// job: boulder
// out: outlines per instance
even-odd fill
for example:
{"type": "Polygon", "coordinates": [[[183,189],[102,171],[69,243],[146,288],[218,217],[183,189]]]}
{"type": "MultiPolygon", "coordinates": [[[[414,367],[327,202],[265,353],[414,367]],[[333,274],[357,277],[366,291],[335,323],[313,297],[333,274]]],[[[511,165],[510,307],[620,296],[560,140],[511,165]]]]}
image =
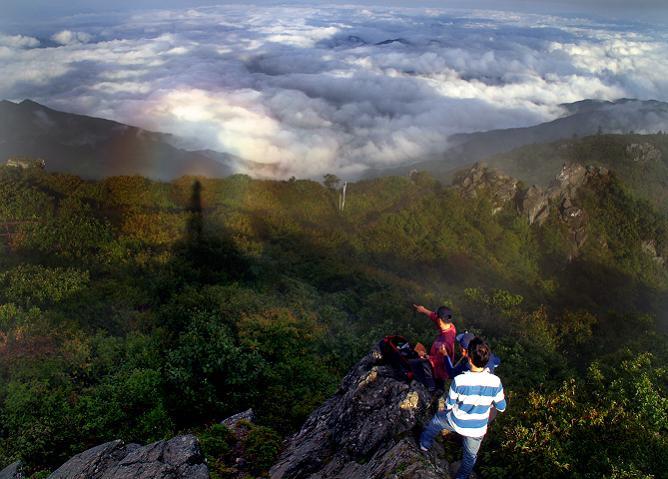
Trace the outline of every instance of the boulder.
{"type": "Polygon", "coordinates": [[[167,479],[209,479],[209,473],[195,436],[185,435],[168,440],[159,441],[142,447],[136,444],[125,445],[122,441],[118,440],[100,445],[83,452],[73,457],[50,475],[48,479],[135,479],[144,478],[167,479]]]}
{"type": "Polygon", "coordinates": [[[253,423],[255,419],[255,414],[252,408],[248,409],[248,410],[238,413],[223,420],[221,423],[231,430],[235,430],[240,422],[243,421],[253,423]]]}
{"type": "Polygon", "coordinates": [[[422,384],[415,382],[408,383],[396,377],[395,372],[391,367],[381,364],[379,351],[374,351],[359,362],[343,380],[339,391],[308,418],[301,430],[287,441],[285,450],[270,471],[271,479],[332,479],[336,478],[357,479],[406,478],[439,479],[448,478],[448,465],[439,452],[439,446],[435,446],[427,457],[421,452],[415,438],[435,410],[436,401],[422,384]]]}
{"type": "Polygon", "coordinates": [[[11,464],[0,471],[0,479],[23,479],[26,477],[23,473],[22,468],[22,462],[18,461],[11,464]]]}

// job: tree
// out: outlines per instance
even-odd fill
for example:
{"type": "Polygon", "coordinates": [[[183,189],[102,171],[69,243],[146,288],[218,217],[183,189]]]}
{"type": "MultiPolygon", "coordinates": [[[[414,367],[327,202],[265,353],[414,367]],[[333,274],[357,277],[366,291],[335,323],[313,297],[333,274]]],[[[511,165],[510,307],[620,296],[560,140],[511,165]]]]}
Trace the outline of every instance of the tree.
{"type": "Polygon", "coordinates": [[[328,173],[323,176],[324,180],[323,182],[324,186],[331,190],[335,190],[338,188],[341,181],[340,178],[333,174],[328,173]]]}

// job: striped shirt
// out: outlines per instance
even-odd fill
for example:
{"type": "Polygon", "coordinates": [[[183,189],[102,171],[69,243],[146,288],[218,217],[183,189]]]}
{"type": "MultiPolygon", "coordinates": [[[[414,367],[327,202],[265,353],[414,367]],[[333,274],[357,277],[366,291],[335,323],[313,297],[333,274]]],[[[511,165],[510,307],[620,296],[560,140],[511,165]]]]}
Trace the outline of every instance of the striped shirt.
{"type": "Polygon", "coordinates": [[[473,437],[482,437],[486,433],[490,408],[493,404],[500,413],[506,409],[506,403],[502,384],[499,377],[486,371],[480,372],[467,371],[455,377],[451,384],[446,402],[447,420],[456,432],[464,436],[473,437]]]}

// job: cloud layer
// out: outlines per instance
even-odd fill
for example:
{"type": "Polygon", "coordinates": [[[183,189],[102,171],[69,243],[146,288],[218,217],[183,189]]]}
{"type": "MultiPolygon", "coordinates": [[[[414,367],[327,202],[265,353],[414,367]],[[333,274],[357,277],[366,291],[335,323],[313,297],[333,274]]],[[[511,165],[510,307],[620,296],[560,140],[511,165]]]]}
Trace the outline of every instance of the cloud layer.
{"type": "Polygon", "coordinates": [[[0,33],[0,97],[12,99],[30,98],[59,109],[109,118],[151,129],[174,133],[188,140],[189,147],[222,150],[253,162],[254,167],[239,165],[240,171],[273,177],[317,177],[328,171],[352,178],[367,169],[436,156],[447,148],[447,137],[453,133],[531,125],[558,117],[563,112],[558,104],[587,98],[612,99],[623,97],[668,100],[668,35],[666,31],[550,16],[427,9],[340,7],[220,7],[105,16],[83,15],[12,35],[0,33]]]}

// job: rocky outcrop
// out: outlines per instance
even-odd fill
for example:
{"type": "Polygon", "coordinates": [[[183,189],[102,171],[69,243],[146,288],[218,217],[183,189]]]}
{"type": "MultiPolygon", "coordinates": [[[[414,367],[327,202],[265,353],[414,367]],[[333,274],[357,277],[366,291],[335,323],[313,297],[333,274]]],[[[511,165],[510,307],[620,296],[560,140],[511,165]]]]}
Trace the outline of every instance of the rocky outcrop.
{"type": "Polygon", "coordinates": [[[250,428],[255,420],[255,414],[252,408],[227,418],[220,422],[233,434],[235,440],[235,444],[231,454],[234,459],[234,463],[228,467],[225,477],[231,479],[240,478],[248,478],[249,461],[246,456],[245,445],[250,432],[250,428]]]}
{"type": "Polygon", "coordinates": [[[541,224],[546,220],[549,215],[549,196],[540,188],[534,185],[518,194],[517,201],[518,211],[527,218],[529,224],[537,223],[541,224]]]}
{"type": "Polygon", "coordinates": [[[143,447],[137,444],[130,444],[126,445],[120,440],[109,442],[92,448],[73,457],[50,475],[48,479],[136,479],[143,478],[166,479],[209,479],[209,473],[195,436],[189,435],[175,437],[167,441],[159,441],[143,447]]]}
{"type": "Polygon", "coordinates": [[[480,193],[485,192],[491,195],[494,210],[492,211],[495,213],[501,210],[503,206],[515,197],[518,191],[518,181],[512,178],[482,164],[478,163],[469,170],[462,173],[455,178],[453,184],[460,189],[463,195],[472,198],[477,197],[480,193]]]}
{"type": "Polygon", "coordinates": [[[567,225],[571,250],[567,259],[571,260],[578,255],[588,238],[589,215],[582,207],[577,204],[577,191],[593,179],[600,179],[609,175],[609,171],[604,168],[591,166],[585,167],[576,163],[563,165],[562,169],[547,189],[543,190],[534,186],[518,198],[518,211],[526,216],[530,223],[542,224],[549,217],[550,211],[555,211],[560,221],[567,225]],[[556,208],[551,209],[551,205],[555,204],[556,208]]]}
{"type": "Polygon", "coordinates": [[[552,183],[549,190],[554,194],[558,192],[568,194],[580,187],[586,182],[587,176],[591,168],[588,169],[577,163],[570,164],[564,164],[561,170],[552,183]]]}
{"type": "Polygon", "coordinates": [[[0,479],[23,479],[26,477],[23,473],[21,461],[16,461],[18,462],[13,463],[0,471],[0,479]]]}
{"type": "Polygon", "coordinates": [[[609,174],[608,169],[592,166],[586,167],[576,163],[564,164],[559,173],[546,189],[534,185],[526,189],[521,189],[518,181],[481,164],[476,164],[470,169],[458,175],[453,184],[466,197],[475,197],[483,191],[493,199],[493,213],[500,211],[505,205],[514,202],[518,213],[524,216],[530,224],[536,223],[541,225],[554,213],[558,214],[558,219],[567,225],[571,249],[568,260],[578,255],[588,238],[589,215],[577,203],[577,191],[593,179],[605,177],[609,174]]]}
{"type": "Polygon", "coordinates": [[[419,450],[415,436],[430,417],[436,405],[426,388],[414,381],[410,384],[395,377],[395,373],[391,367],[380,364],[380,353],[374,351],[357,364],[344,379],[338,392],[310,416],[300,431],[288,440],[285,451],[270,471],[271,479],[332,479],[336,478],[357,479],[443,479],[448,477],[448,463],[442,459],[442,453],[436,445],[426,457],[419,450]]]}
{"type": "MultiPolygon", "coordinates": [[[[660,255],[657,249],[657,244],[656,240],[646,240],[641,243],[641,247],[644,252],[651,257],[654,262],[662,266],[665,262],[665,259],[660,255]]],[[[1,474],[0,478],[2,478],[1,474]]]]}
{"type": "Polygon", "coordinates": [[[657,147],[650,143],[631,143],[626,146],[626,155],[631,161],[642,164],[654,162],[658,162],[662,160],[662,153],[657,147]]]}
{"type": "Polygon", "coordinates": [[[253,423],[255,420],[255,414],[252,408],[234,415],[224,419],[221,423],[229,429],[233,431],[238,428],[240,422],[244,422],[253,423]]]}

